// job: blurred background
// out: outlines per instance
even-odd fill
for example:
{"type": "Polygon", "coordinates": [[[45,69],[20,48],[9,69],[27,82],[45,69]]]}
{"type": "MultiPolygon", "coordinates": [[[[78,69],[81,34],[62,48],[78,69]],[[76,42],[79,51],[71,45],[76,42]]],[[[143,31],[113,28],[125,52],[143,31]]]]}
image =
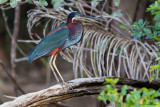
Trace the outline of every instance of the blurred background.
{"type": "MultiPolygon", "coordinates": [[[[35,44],[29,43],[25,43],[17,42],[17,46],[24,52],[20,52],[17,48],[16,50],[13,45],[13,40],[10,36],[15,35],[11,32],[14,32],[15,28],[13,27],[16,25],[14,21],[15,15],[15,8],[3,9],[4,5],[0,5],[1,8],[0,15],[0,60],[1,64],[0,69],[0,104],[13,99],[4,96],[13,96],[15,97],[24,94],[23,92],[18,90],[15,84],[15,83],[26,93],[37,91],[46,88],[55,84],[56,84],[56,81],[54,76],[51,71],[48,63],[49,59],[48,57],[41,58],[31,63],[25,60],[23,60],[23,53],[25,57],[33,48],[34,48],[35,44]],[[16,51],[16,54],[12,53],[16,51]],[[11,74],[13,78],[10,77],[11,74]],[[15,58],[14,56],[13,54],[15,54],[15,58]],[[14,57],[14,62],[13,60],[14,57]]],[[[114,1],[115,0],[100,0],[99,4],[95,7],[99,10],[106,1],[105,10],[107,13],[112,14],[116,11],[120,10],[125,13],[127,13],[130,18],[132,22],[136,21],[140,19],[149,20],[151,19],[150,14],[145,11],[148,6],[152,3],[156,1],[154,0],[120,0],[120,4],[116,7],[114,1]]],[[[31,9],[35,8],[35,5],[28,3],[25,2],[20,5],[20,15],[18,24],[19,30],[17,35],[16,40],[29,40],[30,38],[28,32],[27,23],[28,19],[27,16],[27,12],[31,9]]],[[[82,107],[80,106],[89,107],[97,107],[99,103],[97,100],[97,96],[91,95],[93,96],[85,96],[77,98],[73,98],[65,101],[62,102],[70,107],[82,107]]],[[[65,60],[59,55],[56,61],[57,66],[62,75],[66,81],[74,79],[73,71],[72,68],[73,68],[72,63],[70,63],[65,60]]],[[[35,32],[43,33],[42,29],[45,27],[42,25],[33,30],[37,31],[35,32]]],[[[53,4],[53,3],[50,2],[55,0],[47,0],[48,4],[47,8],[55,8],[53,4]]],[[[87,4],[91,5],[91,1],[92,2],[97,0],[88,0],[83,2],[87,2],[87,4]]],[[[70,1],[71,4],[73,2],[69,0],[64,1],[62,0],[60,1],[65,2],[70,1]]],[[[60,6],[65,8],[65,4],[60,6]]]]}

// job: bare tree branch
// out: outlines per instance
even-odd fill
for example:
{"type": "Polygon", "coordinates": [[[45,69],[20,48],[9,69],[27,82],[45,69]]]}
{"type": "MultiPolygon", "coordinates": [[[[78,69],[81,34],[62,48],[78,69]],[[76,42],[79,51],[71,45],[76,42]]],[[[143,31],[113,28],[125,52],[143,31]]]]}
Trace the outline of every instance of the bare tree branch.
{"type": "Polygon", "coordinates": [[[16,56],[16,49],[17,45],[16,42],[18,35],[19,31],[20,19],[20,6],[18,3],[15,9],[14,25],[14,26],[12,38],[11,45],[11,60],[12,72],[14,76],[15,74],[15,70],[16,66],[15,62],[16,56]]]}
{"type": "MultiPolygon", "coordinates": [[[[2,15],[3,17],[6,30],[10,38],[12,39],[12,36],[11,31],[8,25],[7,20],[8,18],[5,13],[5,9],[4,9],[1,7],[0,7],[2,11],[2,15]]],[[[25,56],[26,56],[26,55],[21,48],[17,45],[17,48],[22,55],[25,56]]]]}
{"type": "MultiPolygon", "coordinates": [[[[16,61],[15,63],[16,55],[17,43],[16,42],[19,32],[20,18],[20,6],[18,3],[15,9],[14,25],[13,29],[14,27],[13,31],[11,43],[11,54],[10,52],[11,58],[11,72],[12,70],[11,74],[12,72],[12,77],[15,78],[16,78],[16,69],[15,71],[16,67],[16,61]]],[[[15,92],[17,96],[17,91],[15,86],[15,92]]]]}
{"type": "Polygon", "coordinates": [[[21,88],[17,82],[12,76],[8,70],[2,62],[0,59],[0,64],[2,68],[6,73],[13,83],[16,89],[18,89],[22,94],[26,94],[25,93],[22,88],[21,88]]]}
{"type": "MultiPolygon", "coordinates": [[[[0,107],[32,107],[34,106],[43,107],[47,105],[52,103],[56,103],[63,100],[75,97],[86,95],[98,94],[104,86],[104,84],[103,84],[106,77],[98,77],[96,78],[81,78],[73,80],[70,81],[64,84],[63,86],[59,84],[50,87],[46,89],[35,92],[29,93],[28,94],[17,97],[15,100],[9,102],[3,103],[5,104],[0,105],[0,107]]],[[[141,81],[128,79],[124,78],[120,78],[118,84],[117,83],[117,88],[120,90],[122,86],[122,85],[126,84],[130,86],[129,87],[128,91],[133,90],[133,86],[135,88],[147,87],[150,88],[152,87],[156,89],[160,88],[160,81],[154,81],[151,83],[150,83],[147,81],[141,81]]],[[[113,78],[115,78],[114,76],[113,78]]]]}

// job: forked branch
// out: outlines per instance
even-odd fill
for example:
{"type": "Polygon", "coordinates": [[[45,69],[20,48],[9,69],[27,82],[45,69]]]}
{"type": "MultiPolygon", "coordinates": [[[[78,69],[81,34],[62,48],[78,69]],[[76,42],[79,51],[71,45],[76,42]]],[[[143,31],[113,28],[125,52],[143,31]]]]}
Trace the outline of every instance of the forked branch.
{"type": "MultiPolygon", "coordinates": [[[[5,104],[0,105],[0,107],[32,107],[34,106],[43,107],[47,105],[52,103],[56,103],[63,100],[75,97],[86,95],[98,94],[104,86],[104,79],[107,77],[99,77],[97,78],[83,78],[72,80],[63,85],[65,87],[63,87],[59,84],[55,85],[43,90],[26,94],[18,97],[12,101],[4,103],[5,104]]],[[[160,88],[160,81],[154,81],[151,83],[150,83],[147,81],[141,81],[128,79],[120,78],[118,83],[117,86],[118,89],[121,89],[122,85],[126,84],[130,86],[130,87],[128,91],[133,89],[133,87],[136,88],[146,87],[149,88],[153,87],[156,89],[160,88]]],[[[114,76],[113,78],[115,78],[114,76]]]]}

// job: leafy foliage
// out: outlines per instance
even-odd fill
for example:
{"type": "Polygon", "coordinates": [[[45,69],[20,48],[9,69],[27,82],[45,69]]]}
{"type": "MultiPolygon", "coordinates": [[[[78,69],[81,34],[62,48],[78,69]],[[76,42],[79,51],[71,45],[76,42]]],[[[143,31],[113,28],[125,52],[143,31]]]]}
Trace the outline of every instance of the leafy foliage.
{"type": "MultiPolygon", "coordinates": [[[[154,19],[152,20],[156,21],[155,25],[153,26],[154,32],[154,36],[155,34],[154,38],[155,40],[160,41],[160,0],[156,0],[158,1],[154,1],[156,2],[152,4],[148,7],[150,8],[147,8],[147,11],[150,11],[153,16],[154,14],[154,19]]],[[[151,72],[155,70],[157,70],[158,76],[160,75],[160,60],[158,60],[158,64],[156,65],[154,65],[150,67],[151,69],[150,70],[151,72]]],[[[150,82],[156,78],[157,77],[156,73],[155,75],[153,75],[150,81],[150,82]]],[[[157,53],[159,58],[160,56],[160,48],[158,52],[157,53]]]]}
{"type": "Polygon", "coordinates": [[[63,6],[62,2],[64,2],[64,0],[52,0],[51,3],[53,5],[54,9],[58,9],[58,8],[63,6]]]}
{"type": "Polygon", "coordinates": [[[121,30],[122,29],[125,29],[126,31],[127,27],[123,25],[120,25],[121,30]]]}
{"type": "Polygon", "coordinates": [[[103,0],[92,0],[91,2],[91,6],[94,7],[96,7],[100,2],[101,1],[103,0]]]}
{"type": "Polygon", "coordinates": [[[132,31],[133,29],[133,33],[131,33],[131,36],[136,36],[132,39],[134,40],[140,38],[142,41],[142,37],[145,36],[146,36],[145,39],[153,39],[153,36],[151,30],[148,25],[146,20],[145,23],[141,18],[138,22],[134,22],[132,26],[131,27],[132,31]]]}
{"type": "Polygon", "coordinates": [[[134,37],[132,40],[132,41],[136,39],[141,39],[139,40],[144,41],[148,39],[153,39],[157,41],[158,41],[160,40],[159,36],[160,38],[160,33],[159,28],[156,27],[158,26],[153,26],[148,24],[150,23],[147,21],[143,21],[141,18],[138,22],[134,22],[131,26],[131,28],[128,28],[123,25],[120,25],[120,28],[123,29],[131,31],[131,36],[135,36],[134,37]]]}
{"type": "Polygon", "coordinates": [[[131,40],[139,39],[139,37],[141,41],[144,41],[148,39],[154,39],[156,41],[160,41],[160,0],[156,1],[155,3],[151,4],[149,8],[147,8],[147,11],[150,11],[153,16],[154,14],[154,18],[153,21],[156,21],[154,25],[150,25],[148,21],[143,21],[141,18],[138,22],[134,22],[132,26],[131,24],[131,28],[128,28],[123,25],[120,25],[120,28],[125,29],[131,31],[131,36],[133,36],[135,37],[131,40]]]}
{"type": "Polygon", "coordinates": [[[156,1],[154,1],[156,2],[152,4],[148,7],[150,8],[147,8],[147,11],[150,11],[153,16],[154,14],[154,16],[153,20],[156,21],[155,25],[153,27],[155,37],[154,38],[155,40],[160,41],[160,0],[156,1]]]}
{"type": "MultiPolygon", "coordinates": [[[[149,21],[143,21],[141,18],[138,22],[134,22],[129,29],[128,27],[127,27],[123,25],[120,25],[120,28],[123,29],[128,30],[130,32],[131,36],[135,36],[134,37],[132,40],[132,41],[136,39],[140,39],[143,43],[144,41],[149,39],[153,41],[158,42],[160,41],[160,0],[158,0],[156,1],[148,7],[150,8],[147,8],[147,11],[151,12],[152,15],[154,15],[153,22],[155,21],[155,25],[154,23],[153,25],[148,22],[149,21]]],[[[159,60],[157,65],[151,66],[151,70],[149,71],[152,71],[157,70],[157,71],[159,75],[160,69],[160,60],[159,60]]],[[[150,80],[150,82],[158,76],[155,73],[150,80]]],[[[159,53],[160,51],[158,51],[158,57],[160,57],[159,53]]]]}
{"type": "Polygon", "coordinates": [[[123,16],[123,13],[120,9],[116,11],[111,14],[111,16],[118,18],[119,18],[123,16]]]}
{"type": "MultiPolygon", "coordinates": [[[[154,1],[156,2],[152,4],[148,7],[150,8],[147,8],[147,11],[150,11],[152,15],[155,15],[154,18],[155,21],[158,21],[160,18],[160,0],[156,0],[158,1],[154,1]]],[[[160,23],[160,22],[158,22],[159,24],[158,24],[160,28],[160,23]]]]}
{"type": "Polygon", "coordinates": [[[105,88],[103,89],[98,97],[99,100],[107,101],[111,101],[115,103],[117,107],[137,107],[152,106],[156,106],[156,107],[160,106],[160,101],[156,98],[160,96],[160,90],[157,91],[152,89],[143,88],[136,90],[138,89],[135,89],[132,91],[128,93],[127,92],[128,87],[125,85],[122,87],[120,93],[116,87],[116,83],[117,83],[119,79],[114,79],[106,78],[105,80],[105,84],[107,84],[105,88]]]}
{"type": "MultiPolygon", "coordinates": [[[[158,76],[160,76],[160,59],[158,59],[158,64],[156,65],[151,66],[150,68],[150,72],[154,71],[155,70],[156,70],[158,75],[154,74],[150,80],[150,82],[156,78],[158,76]]],[[[160,48],[159,51],[156,53],[158,53],[158,57],[160,57],[160,48]]]]}
{"type": "Polygon", "coordinates": [[[6,3],[8,0],[0,0],[0,4],[6,3]]]}
{"type": "Polygon", "coordinates": [[[47,6],[48,4],[46,0],[39,0],[39,4],[42,6],[47,6]]]}
{"type": "Polygon", "coordinates": [[[120,0],[114,0],[114,2],[115,6],[119,6],[120,0]]]}
{"type": "Polygon", "coordinates": [[[123,55],[124,52],[124,49],[120,46],[119,46],[116,52],[116,54],[120,54],[121,50],[123,55]]]}
{"type": "Polygon", "coordinates": [[[18,2],[17,0],[10,0],[10,3],[11,7],[16,7],[16,6],[18,2]]]}

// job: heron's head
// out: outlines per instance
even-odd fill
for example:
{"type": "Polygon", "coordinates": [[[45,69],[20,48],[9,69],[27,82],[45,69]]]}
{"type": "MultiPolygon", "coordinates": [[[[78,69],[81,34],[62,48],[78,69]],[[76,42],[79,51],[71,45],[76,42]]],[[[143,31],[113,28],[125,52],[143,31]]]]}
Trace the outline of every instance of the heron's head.
{"type": "Polygon", "coordinates": [[[85,18],[89,18],[97,20],[104,21],[104,20],[99,18],[86,15],[81,13],[77,11],[75,11],[71,12],[68,16],[68,20],[71,20],[73,24],[74,22],[75,24],[76,20],[82,20],[80,19],[84,17],[85,18]]]}

